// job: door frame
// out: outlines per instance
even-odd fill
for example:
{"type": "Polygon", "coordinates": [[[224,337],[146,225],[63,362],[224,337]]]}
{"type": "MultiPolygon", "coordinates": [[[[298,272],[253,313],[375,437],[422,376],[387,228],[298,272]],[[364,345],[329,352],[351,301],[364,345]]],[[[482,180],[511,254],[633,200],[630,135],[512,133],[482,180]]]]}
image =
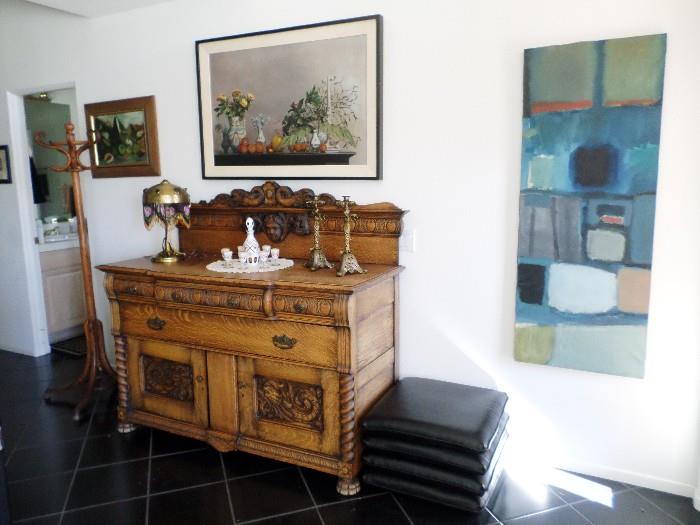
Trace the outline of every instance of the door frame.
{"type": "MultiPolygon", "coordinates": [[[[16,186],[20,228],[22,241],[21,248],[25,264],[27,291],[32,346],[24,353],[35,357],[48,354],[50,349],[46,311],[39,252],[35,239],[36,235],[35,229],[33,193],[31,183],[31,175],[28,162],[19,162],[19,159],[28,159],[31,151],[27,139],[27,127],[23,96],[38,92],[71,89],[77,93],[74,81],[40,88],[25,89],[7,93],[11,158],[13,171],[13,182],[16,186]]],[[[78,122],[75,129],[81,128],[78,122]]],[[[72,119],[78,120],[77,114],[72,119]]]]}

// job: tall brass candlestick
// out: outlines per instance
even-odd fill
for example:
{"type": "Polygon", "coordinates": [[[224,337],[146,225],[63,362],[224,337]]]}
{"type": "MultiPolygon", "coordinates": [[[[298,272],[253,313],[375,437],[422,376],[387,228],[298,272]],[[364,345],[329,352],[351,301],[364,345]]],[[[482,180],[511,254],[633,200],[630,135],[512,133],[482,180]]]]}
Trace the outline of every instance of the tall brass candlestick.
{"type": "Polygon", "coordinates": [[[308,261],[303,265],[313,271],[322,268],[332,268],[335,266],[328,261],[320,246],[320,222],[326,218],[320,212],[319,207],[324,205],[325,201],[319,199],[319,198],[316,194],[313,199],[305,202],[305,206],[312,208],[312,213],[314,220],[314,242],[313,246],[310,250],[308,261]]]}
{"type": "Polygon", "coordinates": [[[351,237],[350,233],[351,229],[352,221],[357,220],[358,216],[351,213],[350,208],[357,203],[349,200],[349,196],[343,196],[343,201],[335,204],[343,209],[344,219],[344,234],[345,246],[341,256],[341,260],[336,275],[340,277],[348,273],[367,273],[367,271],[361,267],[355,256],[351,251],[350,245],[351,237]]]}

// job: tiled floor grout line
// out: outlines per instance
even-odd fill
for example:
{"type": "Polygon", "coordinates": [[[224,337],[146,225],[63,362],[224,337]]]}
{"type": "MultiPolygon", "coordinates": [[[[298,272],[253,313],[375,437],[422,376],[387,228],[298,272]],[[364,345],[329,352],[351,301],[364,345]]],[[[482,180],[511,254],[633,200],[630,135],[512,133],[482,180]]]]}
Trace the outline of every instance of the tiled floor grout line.
{"type": "Polygon", "coordinates": [[[492,514],[499,522],[506,523],[518,519],[534,517],[540,515],[545,514],[551,511],[558,510],[570,506],[570,504],[562,500],[563,503],[549,508],[534,512],[520,515],[507,519],[502,519],[492,512],[492,514]]]}
{"type": "MultiPolygon", "coordinates": [[[[314,507],[305,507],[300,509],[296,509],[292,511],[276,514],[264,516],[238,523],[238,525],[246,525],[274,518],[286,516],[314,509],[314,507]]],[[[373,494],[363,497],[358,498],[344,499],[340,501],[326,503],[316,505],[318,509],[342,504],[351,501],[363,499],[369,499],[388,494],[385,492],[377,494],[373,494]]]]}
{"type": "Polygon", "coordinates": [[[229,486],[228,482],[227,473],[223,457],[223,453],[219,452],[220,463],[222,468],[223,475],[225,488],[228,501],[233,524],[236,525],[236,518],[229,486]]]}
{"type": "Polygon", "coordinates": [[[293,515],[299,513],[305,512],[313,509],[315,507],[305,507],[303,508],[277,514],[256,518],[238,523],[237,525],[246,525],[256,523],[270,519],[283,517],[293,515]]]}
{"type": "Polygon", "coordinates": [[[197,452],[205,450],[211,450],[211,447],[196,447],[198,448],[188,449],[189,450],[170,452],[166,453],[156,454],[152,456],[155,459],[183,454],[193,452],[197,452]]]}
{"type": "Polygon", "coordinates": [[[71,473],[75,470],[73,468],[66,470],[58,471],[31,477],[18,479],[15,479],[8,481],[8,485],[10,485],[27,482],[39,480],[55,476],[59,476],[71,473]]]}
{"type": "Polygon", "coordinates": [[[194,485],[161,491],[151,493],[150,497],[170,494],[180,492],[187,490],[204,487],[211,486],[222,483],[226,483],[226,480],[220,480],[218,481],[210,482],[194,485]]]}
{"type": "Polygon", "coordinates": [[[363,497],[349,498],[338,501],[325,503],[316,505],[320,508],[323,508],[331,506],[345,503],[349,501],[353,501],[363,499],[369,499],[385,495],[389,492],[381,492],[383,493],[371,494],[363,497]]]}
{"type": "MultiPolygon", "coordinates": [[[[121,461],[107,463],[103,463],[96,465],[92,465],[78,468],[79,471],[84,471],[91,470],[118,465],[132,463],[142,461],[149,459],[149,456],[143,456],[141,457],[128,459],[121,461]]],[[[73,469],[68,470],[59,471],[32,477],[13,480],[9,481],[8,484],[30,481],[58,475],[70,473],[73,469]]],[[[189,452],[207,450],[206,446],[198,449],[189,450],[184,452],[178,452],[168,453],[152,456],[155,459],[183,454],[189,452]]],[[[280,469],[270,470],[269,472],[273,472],[280,469]]],[[[70,441],[78,441],[76,439],[70,441]]]]}
{"type": "Polygon", "coordinates": [[[149,429],[149,451],[148,456],[147,479],[146,504],[145,515],[145,525],[149,525],[150,503],[150,490],[151,484],[152,462],[153,433],[152,429],[149,429]]]}
{"type": "Polygon", "coordinates": [[[63,513],[60,512],[55,512],[57,513],[53,513],[36,516],[31,517],[27,518],[23,518],[18,520],[14,520],[12,521],[12,525],[17,525],[34,521],[38,519],[42,519],[47,518],[59,516],[63,513]]]}
{"type": "Polygon", "coordinates": [[[576,513],[588,523],[591,525],[596,525],[585,515],[574,506],[574,504],[570,503],[569,506],[572,510],[576,513]]]}
{"type": "Polygon", "coordinates": [[[323,518],[317,505],[316,501],[301,469],[298,465],[297,470],[300,476],[309,496],[311,500],[317,515],[321,523],[321,525],[325,525],[325,522],[323,518]]]}
{"type": "Polygon", "coordinates": [[[667,516],[681,525],[686,525],[680,519],[674,516],[658,505],[646,497],[636,489],[632,489],[632,493],[633,492],[645,501],[647,502],[667,516]]]}
{"type": "Polygon", "coordinates": [[[390,492],[391,496],[393,500],[399,508],[402,513],[409,523],[411,525],[415,525],[412,520],[403,506],[396,497],[394,493],[390,492]]]}
{"type": "Polygon", "coordinates": [[[491,517],[495,522],[497,525],[502,525],[503,523],[488,507],[484,507],[484,509],[491,517]]]}
{"type": "Polygon", "coordinates": [[[27,431],[27,425],[23,425],[23,429],[21,431],[13,448],[8,454],[5,462],[5,466],[9,465],[10,461],[14,454],[17,449],[18,451],[18,446],[27,431]]]}
{"type": "Polygon", "coordinates": [[[90,436],[90,435],[79,437],[60,440],[53,443],[45,443],[35,444],[28,446],[17,446],[16,449],[17,451],[34,449],[37,448],[45,448],[66,443],[81,441],[86,439],[90,440],[95,438],[108,436],[111,434],[99,434],[101,435],[90,436]]]}
{"type": "Polygon", "coordinates": [[[255,473],[238,476],[230,477],[224,477],[225,481],[241,480],[244,479],[273,473],[278,472],[285,470],[289,470],[292,468],[292,464],[284,467],[267,470],[255,473]]]}
{"type": "Polygon", "coordinates": [[[73,509],[68,509],[63,513],[66,514],[78,513],[76,512],[97,508],[117,504],[145,499],[147,495],[142,495],[133,497],[120,499],[104,502],[94,504],[81,507],[71,508],[73,509]]]}
{"type": "Polygon", "coordinates": [[[84,438],[79,455],[77,459],[74,471],[68,488],[59,520],[57,525],[61,525],[73,487],[78,471],[79,466],[86,446],[87,438],[95,413],[96,402],[92,407],[84,438]]]}

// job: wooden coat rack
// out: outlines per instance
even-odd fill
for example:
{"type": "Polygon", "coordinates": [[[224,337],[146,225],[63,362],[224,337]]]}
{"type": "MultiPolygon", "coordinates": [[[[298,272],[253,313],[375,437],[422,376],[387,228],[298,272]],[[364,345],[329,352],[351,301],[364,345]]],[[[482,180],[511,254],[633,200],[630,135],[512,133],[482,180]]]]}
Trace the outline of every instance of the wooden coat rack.
{"type": "Polygon", "coordinates": [[[84,417],[94,395],[98,372],[101,371],[116,381],[116,375],[107,358],[105,351],[102,322],[97,318],[96,313],[88,235],[83,205],[79,173],[91,169],[80,162],[80,155],[94,144],[90,141],[76,141],[74,133],[74,125],[69,122],[65,124],[66,142],[44,142],[42,133],[35,134],[35,142],[40,146],[58,151],[66,157],[67,161],[63,166],[49,168],[54,172],[72,172],[72,188],[77,218],[82,272],[87,318],[83,325],[87,344],[87,350],[84,367],[80,375],[72,382],[62,387],[48,388],[43,397],[46,402],[75,405],[73,419],[78,422],[84,417]],[[80,392],[76,401],[75,391],[80,392]]]}

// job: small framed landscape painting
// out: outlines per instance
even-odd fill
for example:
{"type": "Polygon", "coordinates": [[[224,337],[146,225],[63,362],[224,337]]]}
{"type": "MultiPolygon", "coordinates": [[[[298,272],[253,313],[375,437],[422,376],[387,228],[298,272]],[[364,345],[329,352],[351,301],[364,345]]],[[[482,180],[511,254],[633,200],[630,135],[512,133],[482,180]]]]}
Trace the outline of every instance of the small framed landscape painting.
{"type": "Polygon", "coordinates": [[[98,103],[86,104],[85,109],[89,141],[93,142],[90,150],[92,177],[158,176],[160,172],[155,105],[155,96],[148,96],[98,103]]]}
{"type": "Polygon", "coordinates": [[[198,41],[196,45],[203,178],[290,179],[381,179],[381,15],[365,17],[198,41]]]}
{"type": "Polygon", "coordinates": [[[9,150],[7,145],[0,145],[0,184],[7,184],[11,183],[11,172],[9,154],[9,150]]]}

